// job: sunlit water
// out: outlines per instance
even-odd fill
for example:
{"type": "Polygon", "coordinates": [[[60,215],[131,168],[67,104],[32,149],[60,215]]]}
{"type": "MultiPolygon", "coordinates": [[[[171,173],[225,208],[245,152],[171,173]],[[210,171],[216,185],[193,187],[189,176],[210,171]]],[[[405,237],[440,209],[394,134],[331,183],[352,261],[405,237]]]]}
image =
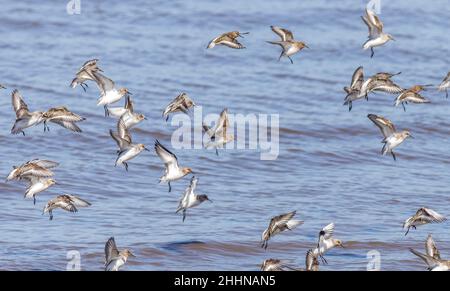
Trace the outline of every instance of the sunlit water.
{"type": "Polygon", "coordinates": [[[426,235],[432,233],[444,258],[450,258],[450,236],[448,223],[420,227],[405,237],[401,223],[421,206],[428,206],[445,215],[450,216],[449,180],[450,176],[450,99],[432,89],[424,94],[433,101],[428,105],[409,105],[406,112],[393,106],[394,96],[380,94],[355,103],[351,112],[342,104],[345,95],[342,87],[348,85],[354,69],[363,64],[366,76],[380,71],[403,72],[394,78],[404,88],[416,84],[438,84],[449,70],[449,1],[382,1],[381,16],[386,30],[397,39],[378,49],[373,59],[361,47],[368,32],[361,18],[365,1],[113,1],[107,3],[82,0],[81,15],[67,15],[65,1],[11,1],[2,4],[0,22],[2,72],[0,82],[9,88],[0,92],[2,115],[0,127],[0,172],[5,178],[13,166],[37,157],[58,161],[62,164],[55,171],[55,179],[61,183],[38,195],[37,205],[22,198],[26,185],[19,183],[0,183],[0,269],[64,270],[68,261],[65,254],[72,249],[80,252],[82,270],[102,270],[104,242],[113,235],[120,248],[129,247],[135,254],[124,270],[256,270],[263,260],[269,258],[290,259],[294,265],[303,266],[305,253],[316,244],[318,231],[329,222],[336,222],[335,236],[343,240],[346,248],[332,250],[327,256],[329,264],[321,270],[366,270],[368,251],[377,250],[381,255],[381,268],[385,270],[424,270],[426,265],[407,250],[411,247],[423,251],[426,235]],[[114,167],[116,146],[107,131],[115,126],[115,120],[103,117],[103,108],[95,106],[99,91],[92,82],[86,93],[79,87],[72,89],[68,85],[82,62],[97,57],[106,75],[132,91],[136,109],[150,118],[132,132],[134,141],[145,143],[152,150],[155,137],[168,146],[174,127],[161,118],[162,110],[170,100],[184,90],[208,113],[218,113],[226,106],[231,113],[280,114],[280,152],[277,160],[261,161],[259,151],[225,150],[217,157],[212,150],[176,150],[180,163],[193,168],[200,179],[198,190],[214,200],[189,211],[185,223],[175,211],[179,198],[189,182],[189,178],[173,183],[172,193],[167,193],[167,185],[157,185],[164,169],[154,152],[145,153],[130,162],[130,172],[114,167]],[[9,132],[15,117],[11,108],[10,93],[15,87],[21,91],[31,110],[44,110],[52,106],[64,105],[88,119],[81,124],[83,134],[74,134],[55,125],[45,134],[42,125],[28,130],[26,136],[11,136],[9,132]],[[409,128],[415,137],[397,148],[398,162],[380,155],[381,133],[366,117],[369,112],[389,117],[400,129],[409,128]],[[266,252],[258,246],[261,233],[272,216],[293,210],[306,223],[294,231],[275,237],[266,252]],[[294,66],[287,59],[277,62],[279,49],[263,41],[276,39],[269,25],[285,26],[311,47],[293,57],[294,66]],[[74,214],[56,210],[53,222],[40,214],[46,201],[61,193],[72,193],[90,201],[93,205],[74,214]],[[247,50],[234,50],[222,47],[205,50],[208,41],[219,34],[231,30],[250,31],[243,42],[247,50]]]}

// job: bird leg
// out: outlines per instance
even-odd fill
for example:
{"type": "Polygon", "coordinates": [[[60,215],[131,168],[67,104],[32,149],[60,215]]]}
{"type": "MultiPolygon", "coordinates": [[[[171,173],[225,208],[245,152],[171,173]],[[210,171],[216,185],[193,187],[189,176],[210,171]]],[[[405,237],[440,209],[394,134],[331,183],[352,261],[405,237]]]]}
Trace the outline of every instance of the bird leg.
{"type": "Polygon", "coordinates": [[[22,131],[23,136],[25,136],[25,133],[22,129],[21,133],[22,131]]]}
{"type": "Polygon", "coordinates": [[[402,101],[402,107],[403,105],[404,112],[406,112],[406,108],[404,103],[402,101]]]}
{"type": "Polygon", "coordinates": [[[445,92],[446,90],[446,98],[448,98],[448,90],[446,88],[445,92]]]}
{"type": "Polygon", "coordinates": [[[216,149],[216,155],[219,156],[218,150],[216,146],[215,151],[216,149]]]}
{"type": "Polygon", "coordinates": [[[52,211],[49,211],[49,216],[50,214],[49,219],[49,220],[53,220],[53,216],[52,211]]]}
{"type": "Polygon", "coordinates": [[[328,263],[326,259],[324,258],[322,254],[319,254],[319,258],[320,257],[323,264],[327,264],[328,266],[328,263]]]}
{"type": "Polygon", "coordinates": [[[33,196],[33,200],[34,206],[36,203],[36,199],[34,194],[33,196]]]}
{"type": "Polygon", "coordinates": [[[410,227],[408,227],[407,232],[406,230],[405,236],[409,233],[410,229],[410,227]]]}
{"type": "Polygon", "coordinates": [[[391,150],[391,154],[394,160],[395,162],[396,160],[396,156],[394,152],[392,151],[391,150]]]}
{"type": "Polygon", "coordinates": [[[182,220],[184,223],[186,216],[186,210],[183,210],[183,220],[182,220]]]}
{"type": "Polygon", "coordinates": [[[293,63],[294,65],[293,61],[290,56],[287,56],[289,59],[292,65],[293,63]]]}
{"type": "Polygon", "coordinates": [[[168,192],[171,192],[171,186],[170,181],[168,182],[169,190],[168,192]]]}
{"type": "Polygon", "coordinates": [[[88,85],[84,83],[80,83],[80,85],[83,89],[85,93],[86,91],[85,85],[87,88],[88,86],[88,85]]]}
{"type": "Polygon", "coordinates": [[[350,101],[349,104],[349,113],[352,109],[352,101],[350,101]]]}
{"type": "Polygon", "coordinates": [[[371,58],[373,58],[374,54],[374,50],[372,46],[371,51],[371,58]]]}
{"type": "Polygon", "coordinates": [[[105,117],[108,117],[109,115],[109,113],[107,105],[104,105],[105,117]]]}
{"type": "Polygon", "coordinates": [[[284,51],[282,51],[278,59],[279,62],[284,54],[284,51]]]}
{"type": "Polygon", "coordinates": [[[124,164],[126,171],[128,171],[128,165],[125,161],[123,164],[124,164]]]}

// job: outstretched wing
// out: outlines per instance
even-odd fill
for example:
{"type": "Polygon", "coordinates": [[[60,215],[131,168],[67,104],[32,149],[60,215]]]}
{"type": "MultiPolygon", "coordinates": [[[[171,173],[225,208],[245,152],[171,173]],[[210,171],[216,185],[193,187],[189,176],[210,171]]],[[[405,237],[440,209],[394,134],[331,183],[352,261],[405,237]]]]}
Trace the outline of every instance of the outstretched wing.
{"type": "Polygon", "coordinates": [[[112,238],[109,238],[105,245],[105,265],[107,265],[112,259],[117,257],[119,255],[119,251],[118,250],[115,242],[114,237],[110,237],[112,238]]]}
{"type": "Polygon", "coordinates": [[[385,138],[386,138],[392,135],[396,130],[394,124],[389,120],[383,117],[375,115],[376,114],[369,114],[368,117],[381,131],[384,137],[385,138]]]}
{"type": "Polygon", "coordinates": [[[99,88],[101,92],[101,95],[105,95],[107,91],[113,90],[115,87],[115,82],[110,79],[102,74],[98,72],[92,72],[92,73],[99,88]]]}
{"type": "Polygon", "coordinates": [[[289,30],[285,29],[275,26],[271,26],[272,31],[278,35],[280,37],[282,41],[286,41],[293,40],[294,38],[293,33],[289,30]]]}
{"type": "Polygon", "coordinates": [[[178,164],[177,157],[160,143],[157,139],[155,142],[155,151],[156,153],[163,162],[164,163],[167,170],[171,169],[169,168],[174,168],[178,169],[178,164]]]}
{"type": "Polygon", "coordinates": [[[13,108],[16,114],[17,119],[18,118],[22,118],[24,116],[29,114],[29,110],[27,105],[23,100],[22,96],[21,95],[17,89],[15,89],[12,93],[12,102],[13,108]]]}
{"type": "Polygon", "coordinates": [[[436,259],[440,259],[440,254],[432,237],[430,233],[428,236],[425,244],[426,252],[427,255],[436,259]]]}

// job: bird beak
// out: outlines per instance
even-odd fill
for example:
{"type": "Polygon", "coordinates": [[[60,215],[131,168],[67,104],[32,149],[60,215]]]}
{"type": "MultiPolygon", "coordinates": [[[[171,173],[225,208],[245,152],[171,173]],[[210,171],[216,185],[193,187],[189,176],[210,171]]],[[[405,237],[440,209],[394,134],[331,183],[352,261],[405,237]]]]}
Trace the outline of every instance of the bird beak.
{"type": "Polygon", "coordinates": [[[129,95],[133,95],[133,93],[129,92],[126,93],[129,95]]]}
{"type": "Polygon", "coordinates": [[[214,202],[208,198],[207,200],[212,203],[214,202]]]}
{"type": "Polygon", "coordinates": [[[309,49],[310,47],[308,45],[304,44],[305,47],[309,49]]]}
{"type": "Polygon", "coordinates": [[[410,134],[410,138],[411,138],[415,139],[415,137],[411,135],[410,134]]]}
{"type": "Polygon", "coordinates": [[[148,118],[146,117],[144,117],[144,120],[148,120],[148,118]]]}
{"type": "Polygon", "coordinates": [[[238,37],[239,35],[239,37],[244,38],[243,35],[249,34],[249,32],[245,32],[243,33],[239,33],[238,37]]]}
{"type": "Polygon", "coordinates": [[[341,244],[340,247],[345,248],[343,244],[341,244]]]}
{"type": "Polygon", "coordinates": [[[144,147],[145,152],[146,151],[150,151],[148,148],[144,147]]]}

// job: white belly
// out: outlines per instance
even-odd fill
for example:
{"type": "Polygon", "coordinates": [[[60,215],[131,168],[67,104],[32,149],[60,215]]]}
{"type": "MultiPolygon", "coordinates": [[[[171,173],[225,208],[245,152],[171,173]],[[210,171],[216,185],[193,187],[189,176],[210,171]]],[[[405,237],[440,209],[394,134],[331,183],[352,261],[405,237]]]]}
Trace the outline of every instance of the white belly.
{"type": "Polygon", "coordinates": [[[138,155],[142,150],[140,150],[136,147],[132,147],[132,148],[121,154],[117,160],[116,164],[119,165],[132,159],[138,155]]]}
{"type": "Polygon", "coordinates": [[[119,93],[116,89],[109,91],[104,95],[100,97],[98,101],[99,101],[97,105],[106,105],[114,103],[120,100],[122,96],[119,93]]]}

